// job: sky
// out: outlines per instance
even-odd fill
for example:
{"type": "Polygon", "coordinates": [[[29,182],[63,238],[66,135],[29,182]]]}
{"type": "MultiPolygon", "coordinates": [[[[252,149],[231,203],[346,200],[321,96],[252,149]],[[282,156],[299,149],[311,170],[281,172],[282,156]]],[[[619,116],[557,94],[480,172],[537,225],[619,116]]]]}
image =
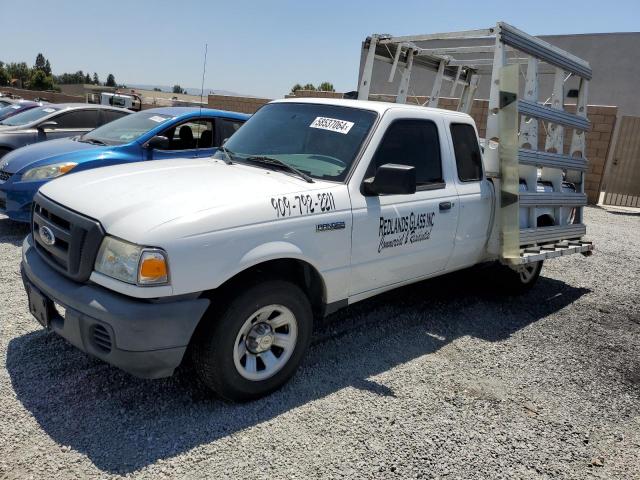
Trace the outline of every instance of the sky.
{"type": "Polygon", "coordinates": [[[640,31],[640,0],[582,1],[565,0],[507,1],[428,0],[346,1],[325,0],[320,2],[216,0],[64,1],[60,2],[0,0],[1,33],[0,60],[6,62],[25,61],[32,66],[39,51],[50,60],[54,74],[80,70],[98,73],[103,82],[109,73],[113,73],[118,83],[133,84],[180,85],[184,87],[199,87],[201,83],[205,44],[209,44],[205,87],[271,98],[283,97],[296,84],[332,82],[337,91],[356,90],[361,41],[374,32],[404,35],[487,28],[501,19],[533,35],[640,31]]]}

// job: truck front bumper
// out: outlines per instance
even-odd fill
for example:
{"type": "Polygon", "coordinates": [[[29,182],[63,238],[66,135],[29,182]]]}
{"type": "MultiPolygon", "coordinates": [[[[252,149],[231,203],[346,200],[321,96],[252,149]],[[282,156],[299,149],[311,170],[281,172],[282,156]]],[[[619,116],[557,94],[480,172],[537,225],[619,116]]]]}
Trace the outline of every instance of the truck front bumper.
{"type": "Polygon", "coordinates": [[[128,297],[92,284],[79,284],[68,279],[47,265],[36,250],[30,234],[23,242],[21,272],[26,291],[32,296],[40,296],[50,305],[51,317],[46,327],[63,337],[80,350],[99,358],[136,376],[144,378],[157,378],[170,376],[181,362],[190,339],[199,321],[209,306],[209,300],[204,298],[172,299],[155,302],[128,297]],[[64,307],[63,316],[52,305],[64,307]]]}

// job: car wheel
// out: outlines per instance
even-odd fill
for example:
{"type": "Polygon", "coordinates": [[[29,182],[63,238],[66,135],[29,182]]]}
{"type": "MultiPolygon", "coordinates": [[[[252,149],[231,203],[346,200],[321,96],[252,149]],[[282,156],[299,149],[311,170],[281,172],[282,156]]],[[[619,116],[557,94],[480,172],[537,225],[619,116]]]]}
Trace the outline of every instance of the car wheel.
{"type": "Polygon", "coordinates": [[[539,261],[519,266],[515,269],[508,266],[501,265],[500,268],[502,286],[505,292],[509,294],[521,294],[530,290],[536,283],[540,275],[543,264],[543,261],[539,261]]]}
{"type": "Polygon", "coordinates": [[[267,395],[282,386],[296,371],[310,343],[313,320],[311,307],[308,298],[298,286],[287,281],[273,280],[249,288],[232,300],[220,314],[205,318],[206,325],[198,332],[193,349],[194,366],[198,375],[205,385],[226,399],[233,401],[248,401],[267,395]]]}

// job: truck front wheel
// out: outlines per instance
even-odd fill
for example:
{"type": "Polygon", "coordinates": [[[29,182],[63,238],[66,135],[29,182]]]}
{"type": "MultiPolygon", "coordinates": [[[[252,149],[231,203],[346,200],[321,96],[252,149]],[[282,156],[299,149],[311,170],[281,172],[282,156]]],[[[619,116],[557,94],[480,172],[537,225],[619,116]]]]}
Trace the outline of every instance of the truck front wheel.
{"type": "Polygon", "coordinates": [[[296,284],[280,280],[272,280],[249,288],[229,302],[216,318],[205,318],[207,323],[196,338],[193,351],[195,368],[203,383],[226,399],[234,401],[247,401],[267,395],[282,386],[295,373],[310,343],[312,327],[312,311],[308,298],[296,284]]]}

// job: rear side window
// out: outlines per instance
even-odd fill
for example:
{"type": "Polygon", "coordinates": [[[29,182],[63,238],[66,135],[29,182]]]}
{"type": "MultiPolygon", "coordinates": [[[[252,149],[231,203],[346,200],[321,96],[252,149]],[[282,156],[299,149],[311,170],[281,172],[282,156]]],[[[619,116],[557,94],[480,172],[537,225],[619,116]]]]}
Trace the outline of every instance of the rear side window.
{"type": "Polygon", "coordinates": [[[218,129],[218,145],[222,144],[224,140],[229,138],[243,125],[243,121],[227,119],[222,118],[218,118],[216,121],[218,129]]]}
{"type": "Polygon", "coordinates": [[[470,124],[451,124],[450,128],[453,142],[459,180],[464,182],[473,181],[478,181],[482,179],[482,159],[475,130],[470,124]]]}
{"type": "Polygon", "coordinates": [[[103,110],[102,113],[102,119],[101,124],[105,124],[123,117],[129,114],[131,112],[123,111],[103,110]]]}
{"type": "Polygon", "coordinates": [[[376,168],[388,163],[415,166],[417,186],[443,183],[442,169],[438,129],[434,122],[427,120],[397,120],[387,130],[373,159],[372,165],[376,168]]]}
{"type": "Polygon", "coordinates": [[[92,129],[97,127],[99,122],[99,114],[98,110],[77,110],[66,113],[64,113],[52,119],[53,121],[57,122],[56,128],[61,129],[92,129]]]}

